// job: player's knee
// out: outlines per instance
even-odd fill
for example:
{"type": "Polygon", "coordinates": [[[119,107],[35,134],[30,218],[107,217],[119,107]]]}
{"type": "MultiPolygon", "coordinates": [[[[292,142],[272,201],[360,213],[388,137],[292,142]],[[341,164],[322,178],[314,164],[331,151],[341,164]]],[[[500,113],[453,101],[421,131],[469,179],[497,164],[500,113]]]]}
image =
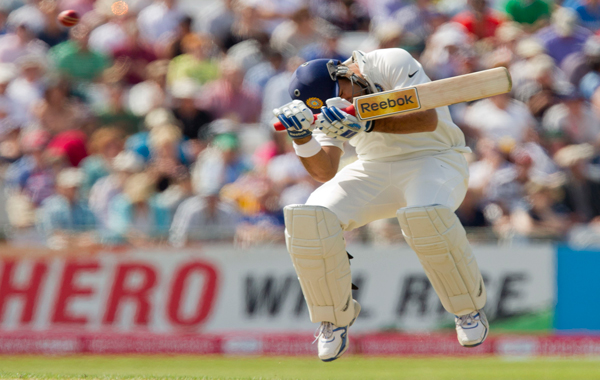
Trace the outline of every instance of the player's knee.
{"type": "Polygon", "coordinates": [[[396,214],[400,224],[406,236],[418,236],[436,233],[442,233],[454,227],[457,222],[460,224],[456,215],[452,209],[446,206],[438,204],[418,206],[400,208],[396,214]]]}
{"type": "MultiPolygon", "coordinates": [[[[293,236],[308,228],[312,230],[313,229],[325,228],[330,231],[339,229],[341,225],[340,221],[336,214],[324,206],[310,205],[293,204],[284,207],[284,220],[286,228],[291,235],[294,230],[293,236]],[[322,228],[318,226],[322,224],[322,228]]],[[[324,231],[318,231],[322,233],[324,231]]]]}

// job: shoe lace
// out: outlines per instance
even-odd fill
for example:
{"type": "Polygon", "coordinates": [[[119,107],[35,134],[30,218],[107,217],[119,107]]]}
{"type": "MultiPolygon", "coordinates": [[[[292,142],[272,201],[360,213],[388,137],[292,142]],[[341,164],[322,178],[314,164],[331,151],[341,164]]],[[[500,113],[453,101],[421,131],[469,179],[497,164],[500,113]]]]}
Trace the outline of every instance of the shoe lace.
{"type": "Polygon", "coordinates": [[[479,316],[478,311],[477,311],[461,316],[456,316],[456,318],[455,322],[457,326],[469,326],[475,323],[479,320],[479,316]]]}
{"type": "Polygon", "coordinates": [[[333,335],[333,323],[329,322],[322,322],[320,326],[316,329],[314,334],[315,340],[313,341],[313,345],[321,336],[322,334],[325,339],[330,339],[333,335]]]}

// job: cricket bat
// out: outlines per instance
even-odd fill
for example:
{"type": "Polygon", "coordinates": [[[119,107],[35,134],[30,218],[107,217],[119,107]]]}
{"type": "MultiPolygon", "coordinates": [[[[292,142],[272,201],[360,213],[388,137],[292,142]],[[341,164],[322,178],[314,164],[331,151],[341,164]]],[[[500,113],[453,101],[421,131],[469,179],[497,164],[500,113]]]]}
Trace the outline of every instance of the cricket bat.
{"type": "MultiPolygon", "coordinates": [[[[489,97],[509,92],[513,86],[510,75],[506,68],[501,67],[430,82],[414,86],[366,95],[354,98],[353,105],[342,110],[362,120],[372,120],[389,117],[393,115],[418,111],[422,111],[463,102],[467,102],[489,97]]],[[[286,129],[279,121],[273,125],[279,131],[286,129]]]]}

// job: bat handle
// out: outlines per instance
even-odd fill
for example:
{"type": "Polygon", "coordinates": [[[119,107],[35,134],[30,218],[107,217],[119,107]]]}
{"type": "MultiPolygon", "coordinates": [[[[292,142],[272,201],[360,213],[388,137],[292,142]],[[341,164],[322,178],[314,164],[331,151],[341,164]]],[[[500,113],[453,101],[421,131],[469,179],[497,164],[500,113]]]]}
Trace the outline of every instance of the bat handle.
{"type": "MultiPolygon", "coordinates": [[[[351,105],[347,107],[342,109],[341,110],[351,115],[355,116],[355,109],[353,105],[351,105]]],[[[273,125],[276,131],[283,131],[286,129],[280,121],[276,121],[273,125]]],[[[314,114],[314,120],[316,121],[318,114],[314,114]]]]}

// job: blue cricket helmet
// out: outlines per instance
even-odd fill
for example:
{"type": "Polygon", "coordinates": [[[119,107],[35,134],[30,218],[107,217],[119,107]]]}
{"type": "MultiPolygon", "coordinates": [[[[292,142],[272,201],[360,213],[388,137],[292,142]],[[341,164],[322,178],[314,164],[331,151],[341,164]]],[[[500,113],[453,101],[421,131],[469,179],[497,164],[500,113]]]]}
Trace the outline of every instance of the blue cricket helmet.
{"type": "Polygon", "coordinates": [[[332,98],[337,97],[339,93],[339,88],[338,81],[336,77],[336,67],[341,64],[341,61],[333,59],[315,59],[307,62],[298,67],[294,73],[289,88],[289,94],[293,100],[299,99],[305,103],[314,114],[319,113],[321,107],[325,105],[326,100],[332,98]]]}

